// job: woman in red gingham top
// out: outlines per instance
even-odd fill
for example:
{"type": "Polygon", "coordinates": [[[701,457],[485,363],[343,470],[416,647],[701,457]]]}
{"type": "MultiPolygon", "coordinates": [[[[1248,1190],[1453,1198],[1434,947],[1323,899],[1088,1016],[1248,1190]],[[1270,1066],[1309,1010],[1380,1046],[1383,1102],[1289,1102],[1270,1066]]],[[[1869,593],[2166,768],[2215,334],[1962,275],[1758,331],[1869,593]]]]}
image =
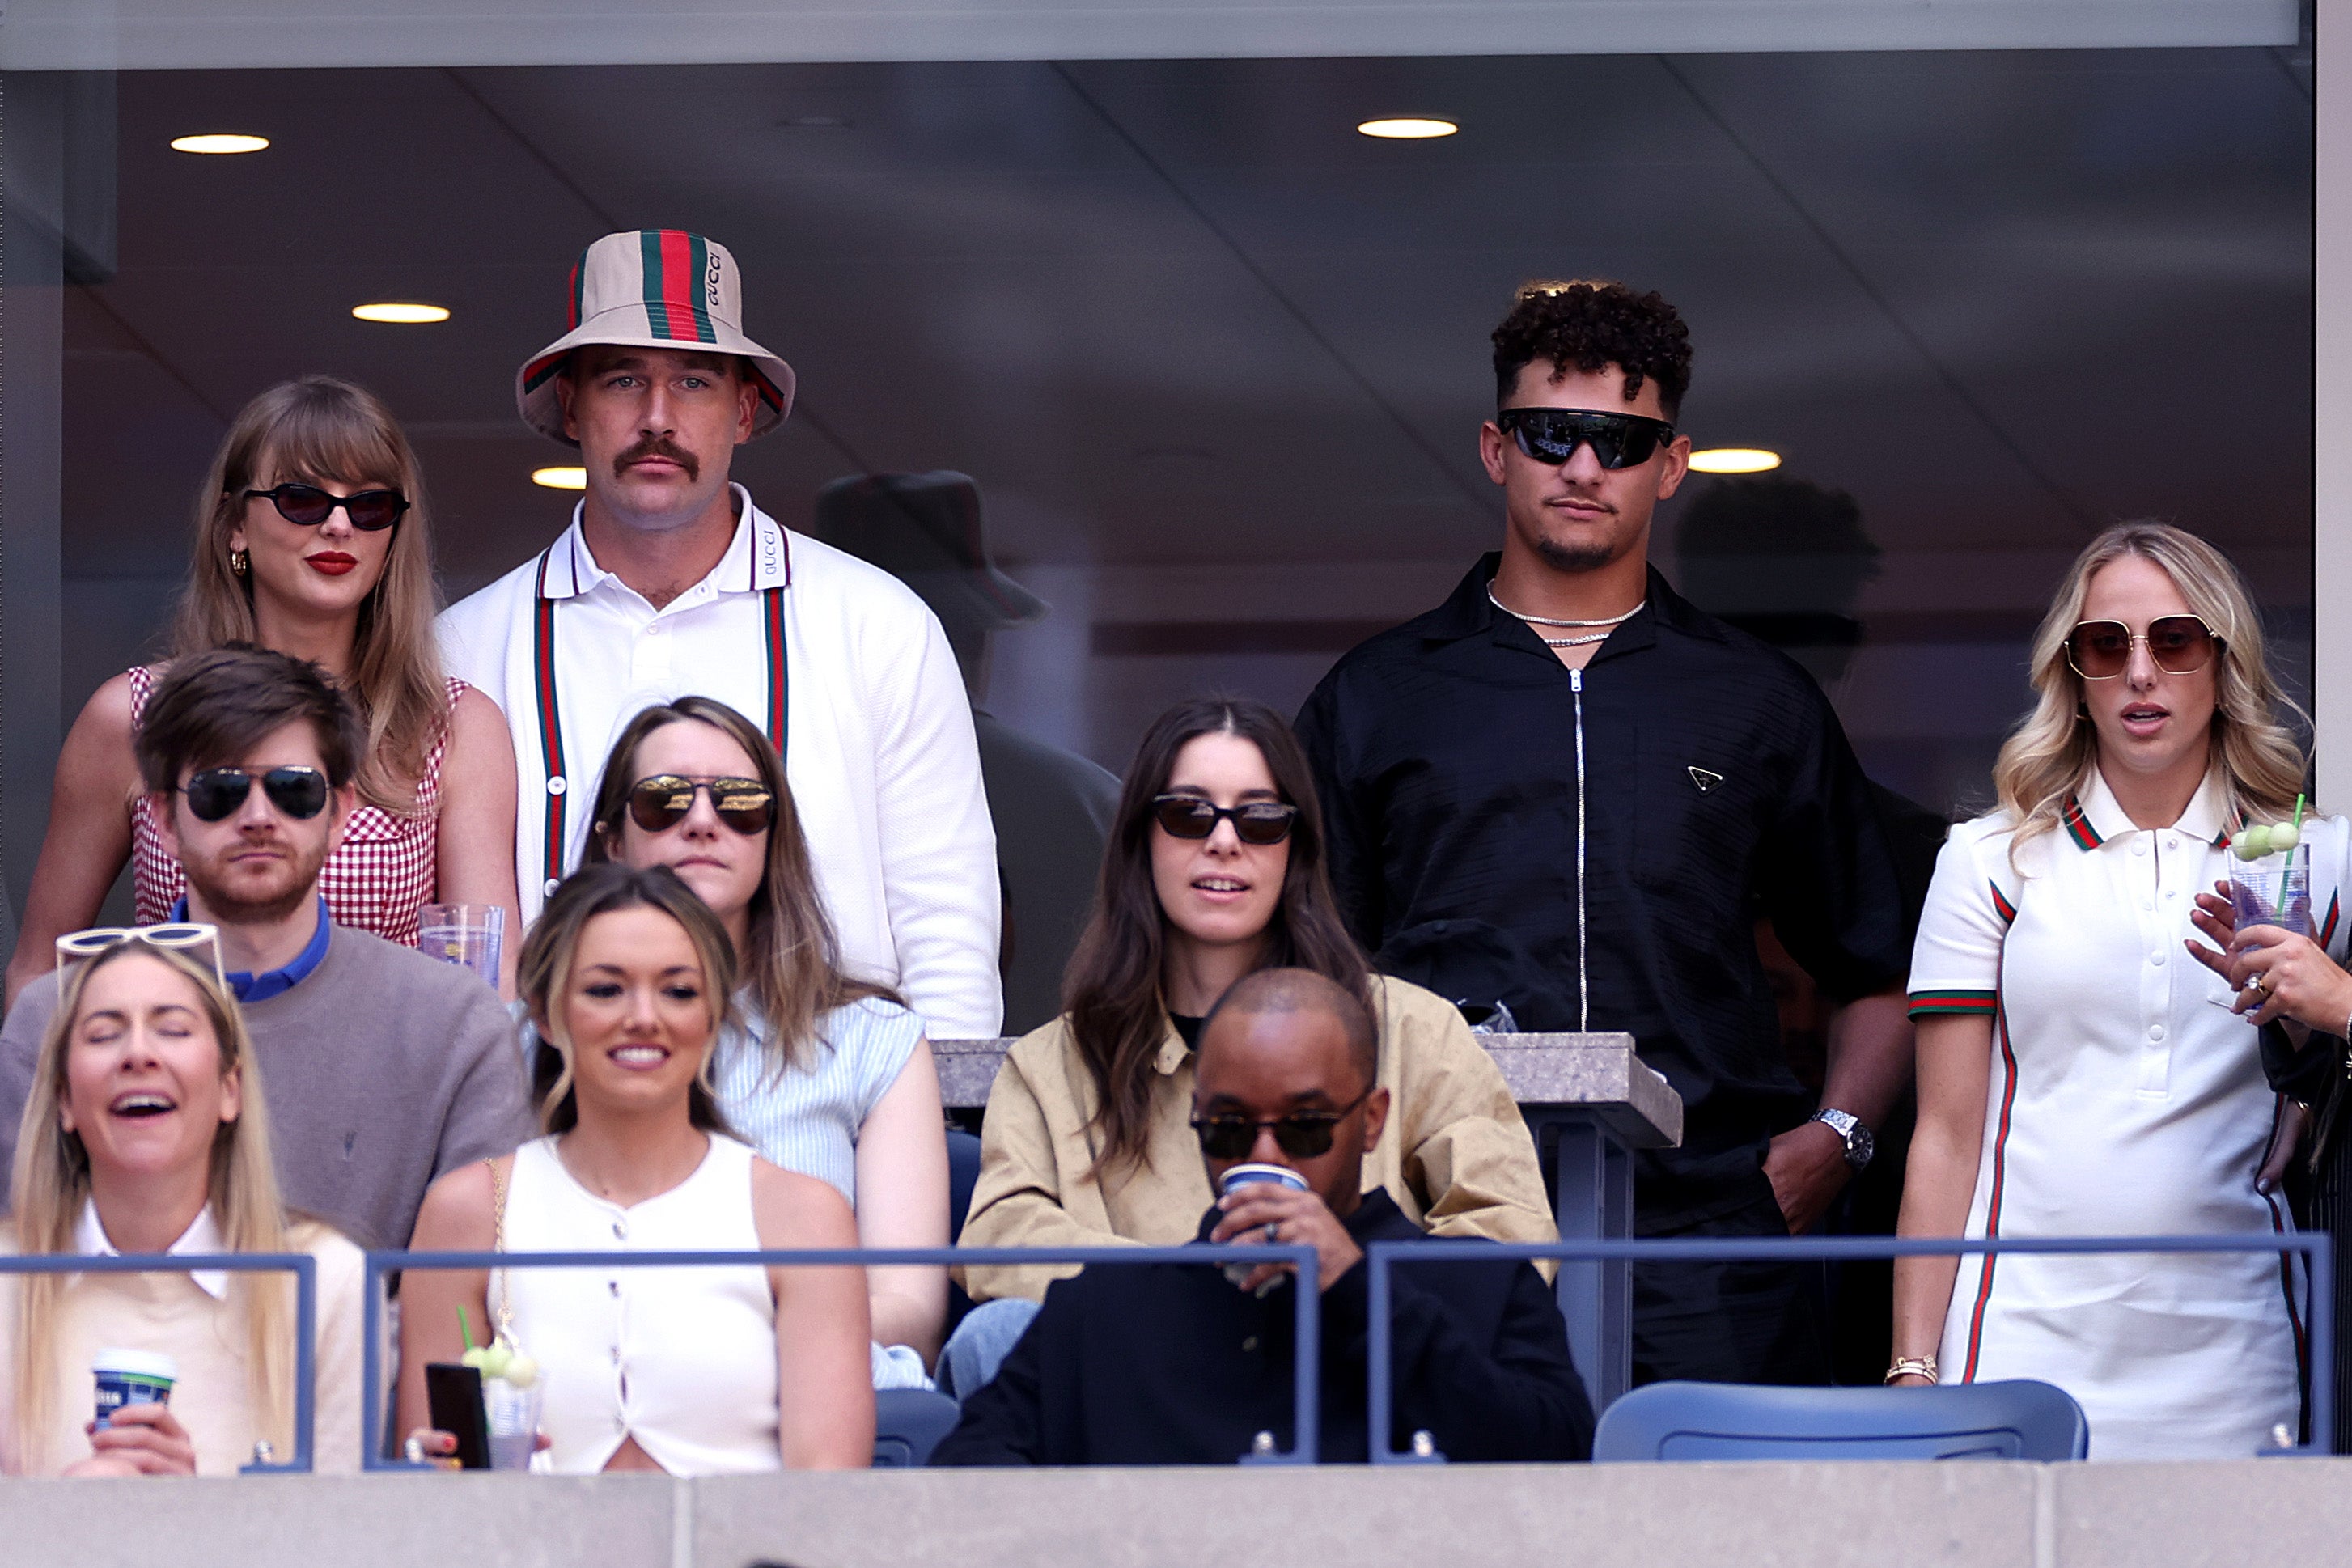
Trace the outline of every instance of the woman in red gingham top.
{"type": "MultiPolygon", "coordinates": [[[[361,388],[315,375],[278,385],[254,400],[235,421],[198,497],[194,556],[171,640],[173,660],[230,643],[250,643],[315,662],[353,699],[368,728],[345,838],[323,866],[320,885],[336,923],[413,946],[425,902],[499,904],[512,933],[520,931],[513,866],[515,767],[509,729],[494,702],[464,682],[443,676],[433,628],[436,595],[416,459],[390,412],[361,388]]],[[[60,752],[47,830],[8,976],[9,997],[52,966],[55,937],[91,924],[127,860],[134,868],[136,920],[164,921],[187,885],[158,831],[166,797],[147,795],[132,751],[136,729],[168,664],[131,668],[92,696],[60,752]]],[[[519,939],[509,938],[507,991],[519,939]]]]}

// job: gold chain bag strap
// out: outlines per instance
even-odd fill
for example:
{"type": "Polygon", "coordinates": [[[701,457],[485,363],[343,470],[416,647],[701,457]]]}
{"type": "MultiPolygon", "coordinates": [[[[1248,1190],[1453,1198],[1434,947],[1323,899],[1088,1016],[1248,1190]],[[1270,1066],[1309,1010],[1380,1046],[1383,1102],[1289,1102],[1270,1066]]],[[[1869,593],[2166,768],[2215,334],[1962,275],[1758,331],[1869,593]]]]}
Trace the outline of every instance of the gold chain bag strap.
{"type": "MultiPolygon", "coordinates": [[[[494,1159],[486,1158],[483,1162],[493,1184],[494,1196],[494,1252],[506,1252],[504,1229],[508,1203],[508,1185],[506,1177],[494,1159]]],[[[499,1303],[495,1313],[496,1339],[512,1344],[511,1324],[510,1272],[502,1268],[496,1271],[499,1303]]]]}

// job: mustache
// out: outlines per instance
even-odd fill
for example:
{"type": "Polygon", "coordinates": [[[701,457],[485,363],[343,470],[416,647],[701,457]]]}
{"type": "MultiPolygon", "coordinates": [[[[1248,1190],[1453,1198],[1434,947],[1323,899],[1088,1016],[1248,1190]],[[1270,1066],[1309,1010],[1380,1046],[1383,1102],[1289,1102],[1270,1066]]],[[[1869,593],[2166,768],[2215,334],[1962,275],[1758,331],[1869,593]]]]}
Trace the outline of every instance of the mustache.
{"type": "Polygon", "coordinates": [[[659,458],[677,463],[686,473],[690,482],[698,479],[698,460],[665,437],[656,436],[644,438],[625,450],[613,460],[614,472],[617,479],[632,464],[652,458],[659,458]]]}

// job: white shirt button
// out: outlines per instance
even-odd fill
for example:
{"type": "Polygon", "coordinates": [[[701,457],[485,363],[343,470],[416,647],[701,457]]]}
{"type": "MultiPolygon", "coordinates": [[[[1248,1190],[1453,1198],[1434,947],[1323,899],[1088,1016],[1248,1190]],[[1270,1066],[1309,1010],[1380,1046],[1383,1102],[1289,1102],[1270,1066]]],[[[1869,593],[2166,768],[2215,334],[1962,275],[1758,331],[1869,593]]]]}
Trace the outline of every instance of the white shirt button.
{"type": "Polygon", "coordinates": [[[2150,955],[2150,963],[2155,966],[2163,966],[2167,960],[2167,954],[2161,951],[2158,951],[2150,955]]]}
{"type": "Polygon", "coordinates": [[[568,786],[566,778],[562,775],[553,775],[547,780],[546,790],[551,796],[562,796],[566,793],[568,786]]]}
{"type": "Polygon", "coordinates": [[[2132,847],[2132,851],[2135,856],[2145,856],[2147,852],[2147,839],[2144,837],[2135,837],[2132,847]]]}
{"type": "Polygon", "coordinates": [[[557,890],[560,881],[556,879],[547,879],[543,884],[543,894],[551,896],[557,890]]]}
{"type": "Polygon", "coordinates": [[[2144,910],[2152,910],[2153,907],[2153,899],[2142,899],[2141,905],[2144,910]]]}
{"type": "Polygon", "coordinates": [[[2151,1041],[2161,1042],[2166,1037],[2167,1030],[2163,1025],[2159,1024],[2149,1026],[2148,1037],[2151,1041]]]}

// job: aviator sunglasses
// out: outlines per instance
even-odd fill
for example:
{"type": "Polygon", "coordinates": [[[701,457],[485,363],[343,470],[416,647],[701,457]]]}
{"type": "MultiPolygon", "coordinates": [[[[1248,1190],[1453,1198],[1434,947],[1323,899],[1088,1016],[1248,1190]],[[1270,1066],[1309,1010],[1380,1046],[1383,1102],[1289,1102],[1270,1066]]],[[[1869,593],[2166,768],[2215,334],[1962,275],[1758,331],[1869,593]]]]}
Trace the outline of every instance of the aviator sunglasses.
{"type": "Polygon", "coordinates": [[[1248,802],[1234,807],[1220,807],[1203,797],[1171,793],[1155,797],[1151,805],[1153,819],[1163,832],[1177,839],[1202,840],[1213,836],[1220,820],[1231,819],[1241,842],[1264,847],[1281,842],[1290,835],[1298,809],[1293,805],[1269,801],[1248,802]]]}
{"type": "Polygon", "coordinates": [[[202,823],[220,822],[239,809],[248,798],[253,782],[259,780],[269,801],[287,816],[302,821],[315,816],[325,807],[331,793],[327,780],[320,771],[305,766],[289,765],[260,772],[231,767],[206,769],[192,773],[184,788],[191,813],[202,823]]]}
{"type": "Polygon", "coordinates": [[[1349,1104],[1330,1112],[1303,1112],[1265,1121],[1237,1116],[1214,1116],[1196,1119],[1191,1121],[1205,1157],[1229,1162],[1246,1159],[1255,1147],[1260,1128],[1272,1128],[1278,1149],[1291,1157],[1301,1159],[1318,1157],[1330,1152],[1338,1126],[1370,1097],[1370,1088],[1349,1104]]]}
{"type": "Polygon", "coordinates": [[[353,529],[364,531],[376,531],[391,528],[410,507],[410,501],[396,489],[375,489],[361,491],[346,497],[337,497],[313,485],[289,481],[269,489],[248,489],[244,492],[246,499],[268,497],[282,518],[299,526],[313,527],[323,524],[337,507],[344,509],[353,529]]]}
{"type": "Polygon", "coordinates": [[[1513,435],[1524,456],[1554,468],[1569,462],[1580,444],[1589,444],[1601,468],[1614,470],[1646,463],[1662,443],[1672,443],[1677,432],[1670,422],[1638,416],[1547,407],[1503,409],[1495,418],[1498,428],[1513,435]]]}
{"type": "Polygon", "coordinates": [[[657,834],[674,827],[691,812],[697,794],[707,792],[719,820],[738,834],[750,837],[769,829],[773,819],[774,796],[760,780],[742,777],[719,777],[698,781],[672,773],[640,778],[629,790],[628,809],[632,820],[645,832],[657,834]]]}
{"type": "Polygon", "coordinates": [[[2110,620],[2086,620],[2076,625],[2065,643],[2068,663],[2079,676],[2090,679],[2114,679],[2126,673],[2134,644],[2146,644],[2154,666],[2163,673],[2179,675],[2194,674],[2208,666],[2220,637],[2196,615],[2175,615],[2152,619],[2144,637],[2135,635],[2125,623],[2110,620]]]}

